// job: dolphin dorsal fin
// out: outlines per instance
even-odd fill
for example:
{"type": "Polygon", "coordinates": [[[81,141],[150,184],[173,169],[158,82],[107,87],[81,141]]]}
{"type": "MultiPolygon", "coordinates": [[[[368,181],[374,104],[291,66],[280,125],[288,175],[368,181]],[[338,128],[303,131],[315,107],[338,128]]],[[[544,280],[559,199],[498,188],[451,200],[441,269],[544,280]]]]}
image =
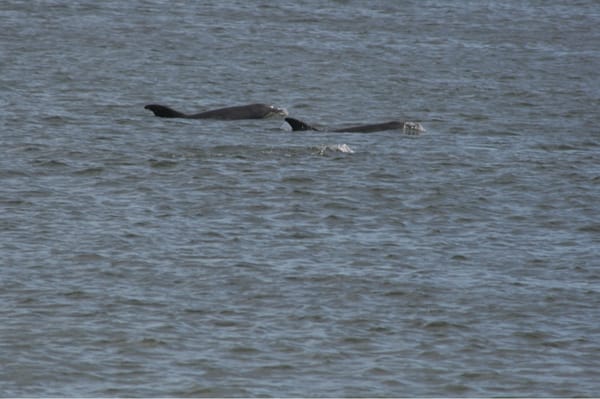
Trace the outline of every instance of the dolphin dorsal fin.
{"type": "Polygon", "coordinates": [[[144,108],[152,111],[156,116],[166,118],[185,118],[186,115],[171,108],[163,105],[157,104],[147,104],[144,108]]]}
{"type": "Polygon", "coordinates": [[[318,129],[312,126],[311,126],[304,122],[294,118],[288,117],[286,117],[285,120],[291,127],[293,132],[294,131],[307,131],[309,130],[318,131],[318,129]]]}

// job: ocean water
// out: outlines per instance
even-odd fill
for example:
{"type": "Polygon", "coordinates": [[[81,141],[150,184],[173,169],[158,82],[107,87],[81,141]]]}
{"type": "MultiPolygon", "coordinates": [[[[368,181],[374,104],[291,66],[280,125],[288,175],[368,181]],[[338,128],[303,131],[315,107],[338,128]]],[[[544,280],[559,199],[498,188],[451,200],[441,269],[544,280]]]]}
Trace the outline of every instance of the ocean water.
{"type": "Polygon", "coordinates": [[[0,301],[0,396],[106,396],[597,396],[600,391],[600,184],[600,3],[590,0],[569,2],[517,1],[204,1],[5,1],[0,2],[0,301]],[[420,121],[427,131],[419,136],[393,131],[373,133],[289,132],[279,119],[231,121],[158,119],[142,107],[148,103],[161,103],[188,112],[261,101],[288,108],[290,115],[324,127],[396,120],[420,121]]]}

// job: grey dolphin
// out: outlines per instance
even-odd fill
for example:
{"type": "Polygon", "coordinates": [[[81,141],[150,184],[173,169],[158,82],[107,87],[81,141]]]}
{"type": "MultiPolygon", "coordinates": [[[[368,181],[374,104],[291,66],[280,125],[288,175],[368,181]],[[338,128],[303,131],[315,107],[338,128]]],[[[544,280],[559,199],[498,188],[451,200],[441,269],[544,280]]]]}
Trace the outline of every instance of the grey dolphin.
{"type": "Polygon", "coordinates": [[[287,109],[258,103],[239,106],[228,107],[206,111],[194,114],[185,114],[163,105],[157,104],[147,104],[144,108],[153,112],[155,116],[166,118],[179,118],[202,119],[236,120],[245,119],[260,119],[275,116],[288,116],[287,109]]]}
{"type": "MultiPolygon", "coordinates": [[[[375,124],[370,124],[354,126],[338,128],[325,131],[338,132],[347,132],[368,133],[389,130],[399,129],[408,130],[416,132],[425,132],[425,130],[421,124],[416,122],[402,121],[391,121],[387,122],[375,124]]],[[[293,131],[319,131],[321,130],[295,118],[287,117],[284,119],[291,127],[293,131]]]]}

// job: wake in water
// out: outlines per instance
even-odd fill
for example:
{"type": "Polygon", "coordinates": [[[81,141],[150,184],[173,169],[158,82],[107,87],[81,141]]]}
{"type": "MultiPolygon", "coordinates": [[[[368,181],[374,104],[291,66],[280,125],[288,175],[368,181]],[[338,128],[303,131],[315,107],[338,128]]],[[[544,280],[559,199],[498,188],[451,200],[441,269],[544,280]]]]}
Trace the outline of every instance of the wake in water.
{"type": "Polygon", "coordinates": [[[320,146],[317,148],[319,155],[324,155],[328,153],[337,153],[335,152],[343,153],[352,154],[356,152],[350,147],[346,144],[334,144],[332,145],[324,145],[320,146]]]}

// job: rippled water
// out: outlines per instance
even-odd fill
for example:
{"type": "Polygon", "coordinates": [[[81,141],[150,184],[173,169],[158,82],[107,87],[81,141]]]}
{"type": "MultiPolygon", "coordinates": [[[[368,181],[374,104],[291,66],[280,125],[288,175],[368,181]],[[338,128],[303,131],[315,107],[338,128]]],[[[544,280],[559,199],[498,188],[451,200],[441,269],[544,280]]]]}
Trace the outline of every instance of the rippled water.
{"type": "Polygon", "coordinates": [[[0,114],[2,149],[0,171],[0,396],[596,396],[600,390],[600,130],[600,49],[600,5],[591,0],[557,4],[544,2],[356,1],[303,2],[30,1],[7,0],[0,3],[0,114]],[[286,107],[292,116],[323,126],[380,122],[393,119],[420,121],[428,131],[416,137],[392,131],[369,134],[282,131],[282,120],[234,121],[167,120],[154,117],[143,106],[154,101],[187,112],[260,101],[286,107]]]}

